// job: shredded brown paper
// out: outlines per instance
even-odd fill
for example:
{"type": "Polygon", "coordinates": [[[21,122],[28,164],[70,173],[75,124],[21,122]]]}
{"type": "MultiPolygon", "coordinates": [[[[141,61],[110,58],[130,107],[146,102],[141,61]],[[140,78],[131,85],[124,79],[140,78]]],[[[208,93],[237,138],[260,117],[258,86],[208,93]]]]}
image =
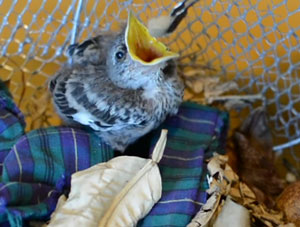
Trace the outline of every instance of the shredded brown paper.
{"type": "Polygon", "coordinates": [[[287,226],[291,227],[296,225],[285,222],[283,212],[269,209],[262,204],[259,204],[253,191],[244,183],[240,181],[238,176],[227,163],[229,158],[225,155],[216,155],[208,161],[208,169],[210,176],[208,176],[208,181],[210,186],[207,191],[210,196],[206,202],[188,226],[189,227],[207,227],[211,226],[218,227],[222,222],[224,226],[250,226],[250,223],[255,223],[259,226],[287,226]]]}

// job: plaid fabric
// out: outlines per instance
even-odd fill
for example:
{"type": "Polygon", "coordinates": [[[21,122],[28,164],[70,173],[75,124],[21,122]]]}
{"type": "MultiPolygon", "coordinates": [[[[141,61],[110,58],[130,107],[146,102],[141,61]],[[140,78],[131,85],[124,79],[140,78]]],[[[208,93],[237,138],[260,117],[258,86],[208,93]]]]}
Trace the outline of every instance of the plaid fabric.
{"type": "Polygon", "coordinates": [[[13,147],[5,159],[3,164],[2,183],[0,186],[0,203],[3,209],[0,212],[0,221],[8,221],[13,225],[18,225],[15,223],[23,223],[19,220],[26,219],[39,219],[48,218],[51,213],[55,208],[58,197],[66,190],[70,189],[70,178],[73,173],[90,167],[95,164],[105,162],[114,157],[114,152],[106,145],[100,142],[97,136],[78,129],[63,127],[51,127],[51,128],[35,130],[28,133],[21,137],[13,147]]]}
{"type": "MultiPolygon", "coordinates": [[[[25,124],[22,115],[13,103],[7,91],[0,90],[0,111],[4,111],[14,118],[11,124],[7,117],[1,118],[2,135],[7,136],[0,139],[0,156],[4,159],[3,164],[2,182],[0,184],[0,223],[7,223],[11,226],[24,226],[24,220],[41,219],[47,220],[55,207],[58,197],[70,188],[70,175],[76,171],[85,169],[97,163],[108,161],[114,154],[110,148],[100,142],[99,138],[93,134],[83,130],[66,127],[54,127],[32,131],[22,136],[25,124]],[[17,130],[12,130],[14,124],[18,125],[17,130]]],[[[169,117],[161,127],[150,134],[150,139],[153,147],[159,136],[161,128],[169,129],[167,146],[163,157],[159,165],[161,171],[163,184],[163,194],[161,199],[153,208],[147,217],[139,222],[139,226],[186,226],[197,211],[206,200],[205,190],[207,186],[205,177],[206,173],[205,159],[210,157],[213,152],[222,152],[225,139],[228,118],[227,114],[214,109],[190,103],[183,103],[177,116],[169,117]]],[[[145,142],[143,148],[133,147],[139,150],[145,149],[145,142]]]]}
{"type": "Polygon", "coordinates": [[[0,220],[1,226],[5,224],[9,226],[23,226],[23,219],[48,219],[51,213],[56,207],[57,200],[64,191],[68,191],[69,187],[71,174],[77,171],[85,169],[95,164],[107,161],[113,157],[114,153],[111,148],[101,142],[97,136],[82,130],[65,127],[53,127],[31,131],[27,134],[24,134],[25,122],[22,114],[14,103],[10,94],[0,80],[0,159],[2,176],[0,186],[0,220]]]}
{"type": "MultiPolygon", "coordinates": [[[[228,115],[215,109],[191,103],[184,103],[181,107],[177,115],[169,118],[166,121],[161,127],[168,129],[168,138],[166,147],[163,157],[159,164],[162,177],[162,197],[158,203],[154,206],[149,214],[140,222],[138,226],[148,227],[157,226],[186,226],[206,201],[207,195],[205,191],[208,187],[206,176],[207,170],[205,160],[212,156],[213,152],[224,153],[224,147],[228,122],[228,115]]],[[[159,135],[160,129],[157,130],[155,142],[159,135]]]]}
{"type": "Polygon", "coordinates": [[[11,95],[0,79],[0,174],[2,171],[2,164],[4,159],[13,145],[18,138],[24,134],[24,130],[25,124],[24,118],[22,114],[18,108],[14,103],[11,95]]]}
{"type": "Polygon", "coordinates": [[[97,163],[109,160],[113,157],[113,152],[108,146],[100,142],[99,138],[94,134],[89,134],[83,130],[66,127],[50,127],[50,128],[35,130],[30,132],[19,139],[5,159],[3,167],[2,181],[37,182],[49,185],[55,185],[61,178],[69,178],[74,172],[85,169],[97,163]],[[39,166],[35,164],[39,162],[39,166]]]}

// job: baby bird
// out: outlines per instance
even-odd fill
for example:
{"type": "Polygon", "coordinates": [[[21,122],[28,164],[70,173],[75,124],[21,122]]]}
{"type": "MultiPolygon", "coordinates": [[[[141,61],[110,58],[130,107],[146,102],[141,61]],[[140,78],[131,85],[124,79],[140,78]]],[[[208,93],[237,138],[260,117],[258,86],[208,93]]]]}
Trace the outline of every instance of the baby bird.
{"type": "Polygon", "coordinates": [[[178,54],[171,52],[160,42],[150,35],[149,31],[138,21],[134,15],[130,12],[126,28],[116,33],[104,33],[78,44],[70,45],[68,52],[74,63],[63,67],[49,82],[49,89],[53,97],[54,104],[60,116],[69,124],[79,124],[87,126],[94,130],[100,138],[114,149],[123,152],[127,146],[162,123],[168,114],[176,114],[183,97],[183,83],[177,74],[175,60],[178,54]]]}

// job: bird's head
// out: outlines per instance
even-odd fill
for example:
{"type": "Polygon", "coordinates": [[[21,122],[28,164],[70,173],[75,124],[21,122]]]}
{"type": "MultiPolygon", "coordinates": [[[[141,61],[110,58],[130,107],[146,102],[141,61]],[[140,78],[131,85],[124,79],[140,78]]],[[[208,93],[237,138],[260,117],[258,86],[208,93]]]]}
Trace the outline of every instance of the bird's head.
{"type": "Polygon", "coordinates": [[[166,65],[169,60],[179,57],[179,54],[169,51],[165,45],[152,36],[150,34],[147,28],[140,22],[137,19],[132,13],[130,13],[128,19],[126,28],[121,31],[112,41],[110,46],[108,46],[107,66],[110,79],[120,87],[134,89],[141,88],[158,79],[161,71],[166,65]]]}

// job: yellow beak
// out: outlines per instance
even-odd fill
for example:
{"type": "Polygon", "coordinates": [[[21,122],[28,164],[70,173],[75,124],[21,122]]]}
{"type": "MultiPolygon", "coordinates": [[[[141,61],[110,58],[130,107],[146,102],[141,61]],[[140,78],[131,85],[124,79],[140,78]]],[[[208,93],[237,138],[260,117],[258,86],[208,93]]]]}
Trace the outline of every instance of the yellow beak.
{"type": "Polygon", "coordinates": [[[150,34],[147,28],[136,18],[132,12],[130,12],[128,18],[127,26],[125,33],[125,40],[127,48],[132,59],[141,63],[144,65],[154,65],[167,60],[179,57],[179,54],[169,51],[167,47],[162,43],[152,36],[150,34]]]}

